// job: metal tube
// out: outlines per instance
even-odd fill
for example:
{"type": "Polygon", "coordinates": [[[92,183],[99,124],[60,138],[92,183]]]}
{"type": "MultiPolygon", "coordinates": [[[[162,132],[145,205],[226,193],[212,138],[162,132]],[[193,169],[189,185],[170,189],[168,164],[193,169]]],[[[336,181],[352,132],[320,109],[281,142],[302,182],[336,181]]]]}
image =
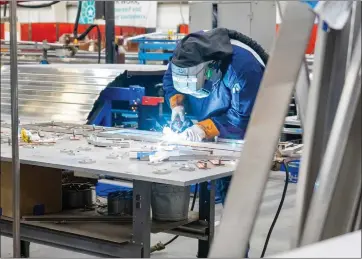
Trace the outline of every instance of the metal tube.
{"type": "Polygon", "coordinates": [[[17,16],[16,12],[17,8],[17,0],[12,0],[10,3],[10,31],[11,73],[11,111],[12,133],[12,152],[13,196],[13,258],[21,258],[20,249],[20,182],[20,169],[18,137],[18,126],[19,121],[18,112],[18,77],[17,54],[17,16]]]}
{"type": "Polygon", "coordinates": [[[105,1],[105,8],[106,38],[106,63],[109,64],[114,64],[115,58],[115,2],[113,1],[105,1]]]}

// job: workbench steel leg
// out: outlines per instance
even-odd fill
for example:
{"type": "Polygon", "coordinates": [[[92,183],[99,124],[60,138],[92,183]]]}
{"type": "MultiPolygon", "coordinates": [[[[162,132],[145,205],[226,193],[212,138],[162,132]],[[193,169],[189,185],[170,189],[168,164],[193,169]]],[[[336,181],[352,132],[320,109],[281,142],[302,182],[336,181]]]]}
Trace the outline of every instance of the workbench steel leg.
{"type": "Polygon", "coordinates": [[[200,184],[199,195],[199,220],[207,221],[208,228],[207,233],[208,237],[208,241],[202,240],[198,240],[198,258],[207,258],[209,252],[210,246],[214,236],[215,216],[215,181],[210,181],[210,188],[208,188],[208,183],[206,182],[200,184]]]}
{"type": "Polygon", "coordinates": [[[146,258],[150,257],[150,246],[151,224],[150,214],[151,196],[151,189],[152,183],[148,182],[138,181],[134,181],[133,186],[133,236],[132,241],[134,244],[143,245],[142,257],[146,257],[146,258]]]}
{"type": "Polygon", "coordinates": [[[23,258],[29,258],[30,256],[30,242],[21,240],[20,247],[20,251],[22,259],[23,258]]]}

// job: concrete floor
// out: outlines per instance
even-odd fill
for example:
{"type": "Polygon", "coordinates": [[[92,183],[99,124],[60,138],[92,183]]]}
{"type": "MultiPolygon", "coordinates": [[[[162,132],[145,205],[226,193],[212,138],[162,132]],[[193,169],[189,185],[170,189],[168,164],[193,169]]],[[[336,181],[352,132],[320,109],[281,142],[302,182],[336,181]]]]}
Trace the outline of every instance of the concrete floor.
{"type": "MultiPolygon", "coordinates": [[[[279,204],[284,184],[284,174],[279,172],[273,172],[270,177],[267,186],[265,194],[251,239],[251,250],[248,257],[256,258],[260,256],[265,240],[267,234],[279,204]]],[[[287,194],[284,205],[271,237],[266,255],[270,255],[289,250],[289,236],[292,230],[296,188],[296,184],[289,184],[287,194]]],[[[197,240],[181,237],[168,246],[165,250],[153,253],[152,257],[173,258],[196,258],[197,248],[197,240]]],[[[31,244],[30,249],[30,256],[33,258],[91,258],[91,256],[72,252],[36,244],[31,244]]],[[[7,258],[12,257],[12,239],[1,236],[1,258],[7,258]]],[[[160,241],[165,242],[172,238],[172,235],[162,233],[151,236],[151,245],[160,241]]],[[[216,205],[216,225],[219,223],[222,213],[222,205],[216,205]]],[[[218,227],[216,226],[216,233],[218,227]]]]}

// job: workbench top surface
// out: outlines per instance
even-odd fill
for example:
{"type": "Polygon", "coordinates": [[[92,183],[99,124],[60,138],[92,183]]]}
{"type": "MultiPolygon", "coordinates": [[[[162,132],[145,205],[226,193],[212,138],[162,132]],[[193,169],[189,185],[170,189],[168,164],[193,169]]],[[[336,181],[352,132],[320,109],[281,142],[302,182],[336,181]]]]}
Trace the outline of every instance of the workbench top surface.
{"type": "MultiPolygon", "coordinates": [[[[196,160],[192,161],[169,161],[158,164],[151,164],[147,161],[141,161],[129,158],[129,151],[147,151],[149,148],[158,144],[144,141],[136,141],[130,140],[131,148],[112,148],[96,147],[88,144],[86,137],[81,137],[80,140],[70,140],[68,135],[64,135],[63,139],[57,140],[56,144],[51,146],[37,146],[33,148],[22,146],[19,147],[20,159],[20,163],[39,166],[71,170],[85,174],[103,176],[108,176],[128,180],[135,180],[167,184],[179,186],[188,186],[193,184],[217,179],[231,175],[234,170],[236,165],[236,161],[225,161],[223,166],[214,166],[208,162],[210,169],[200,169],[196,167],[196,160]],[[179,169],[186,164],[196,169],[193,171],[184,171],[179,169]],[[91,159],[96,162],[87,164],[78,162],[85,159],[91,159]],[[116,159],[107,157],[111,154],[116,154],[120,156],[116,159]],[[73,150],[75,154],[71,155],[65,152],[65,150],[73,150]],[[170,172],[162,175],[163,169],[170,172]],[[85,147],[92,149],[84,152],[85,147]]],[[[219,144],[212,144],[213,155],[218,156],[232,156],[239,157],[241,152],[222,149],[224,145],[220,144],[221,149],[214,149],[219,144]]],[[[12,153],[12,147],[5,143],[1,145],[1,161],[11,161],[12,153]]]]}

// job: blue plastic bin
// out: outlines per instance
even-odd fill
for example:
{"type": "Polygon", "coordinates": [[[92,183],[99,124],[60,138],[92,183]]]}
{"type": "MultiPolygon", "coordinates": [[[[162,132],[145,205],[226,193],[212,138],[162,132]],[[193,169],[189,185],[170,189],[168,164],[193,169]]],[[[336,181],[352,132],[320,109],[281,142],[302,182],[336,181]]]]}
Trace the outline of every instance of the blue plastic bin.
{"type": "Polygon", "coordinates": [[[97,183],[95,190],[96,190],[96,195],[102,197],[107,198],[108,194],[112,192],[121,191],[129,191],[133,189],[128,187],[123,187],[105,183],[97,183]]]}

